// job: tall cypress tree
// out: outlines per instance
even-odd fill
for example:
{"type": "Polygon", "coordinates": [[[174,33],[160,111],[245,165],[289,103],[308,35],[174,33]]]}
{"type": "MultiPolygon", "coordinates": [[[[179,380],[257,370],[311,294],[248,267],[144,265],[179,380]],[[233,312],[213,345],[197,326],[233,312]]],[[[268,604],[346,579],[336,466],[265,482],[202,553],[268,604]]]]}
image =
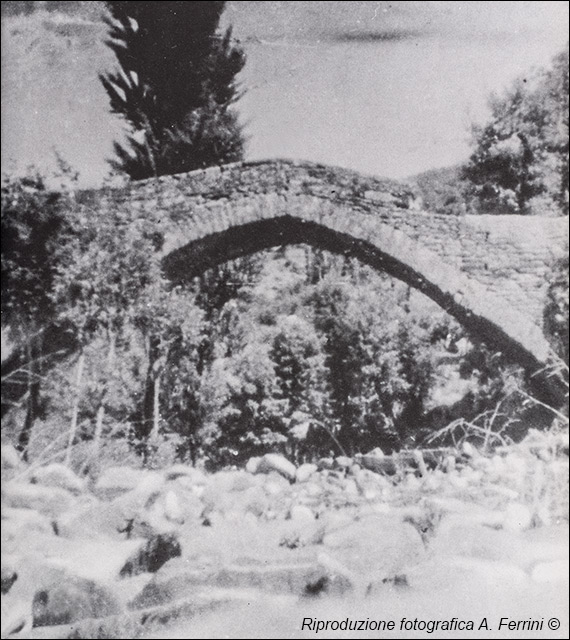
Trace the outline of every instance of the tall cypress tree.
{"type": "Polygon", "coordinates": [[[114,167],[136,179],[183,172],[242,159],[244,139],[237,115],[232,106],[240,96],[236,76],[245,64],[244,51],[233,43],[231,28],[221,34],[219,24],[226,2],[220,1],[189,2],[185,1],[114,1],[106,3],[110,13],[108,46],[115,52],[121,70],[99,76],[108,94],[112,111],[124,117],[133,129],[126,144],[115,143],[116,158],[111,161],[114,167]]]}

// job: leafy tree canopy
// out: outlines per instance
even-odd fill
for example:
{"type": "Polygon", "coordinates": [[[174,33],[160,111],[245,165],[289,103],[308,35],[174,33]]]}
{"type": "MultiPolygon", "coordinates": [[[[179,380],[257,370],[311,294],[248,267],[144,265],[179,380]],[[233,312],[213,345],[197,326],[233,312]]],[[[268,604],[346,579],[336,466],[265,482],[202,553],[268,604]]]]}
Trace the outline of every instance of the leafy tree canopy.
{"type": "Polygon", "coordinates": [[[493,96],[490,101],[491,119],[486,125],[473,127],[475,149],[464,171],[464,177],[471,182],[470,192],[479,211],[490,213],[550,214],[555,213],[568,215],[569,85],[569,57],[568,48],[555,57],[550,67],[518,80],[501,96],[493,96]]]}
{"type": "Polygon", "coordinates": [[[112,111],[124,117],[131,126],[132,132],[126,145],[115,143],[117,159],[112,161],[113,166],[136,179],[183,172],[242,159],[244,140],[237,116],[231,107],[239,96],[236,76],[245,65],[245,56],[241,48],[233,43],[231,28],[221,35],[218,25],[226,2],[150,2],[105,2],[110,12],[108,45],[115,53],[120,66],[120,71],[101,75],[100,79],[109,96],[112,111]]]}

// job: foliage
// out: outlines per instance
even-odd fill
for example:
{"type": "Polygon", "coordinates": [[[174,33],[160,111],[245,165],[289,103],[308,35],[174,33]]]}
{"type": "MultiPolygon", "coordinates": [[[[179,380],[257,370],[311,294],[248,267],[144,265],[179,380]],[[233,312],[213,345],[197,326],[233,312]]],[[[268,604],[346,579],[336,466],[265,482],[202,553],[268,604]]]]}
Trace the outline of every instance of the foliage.
{"type": "Polygon", "coordinates": [[[115,53],[120,66],[120,71],[101,75],[100,79],[109,96],[112,111],[125,118],[133,129],[127,145],[115,144],[116,159],[112,165],[136,179],[183,172],[242,159],[244,141],[236,114],[231,107],[239,96],[235,77],[245,65],[245,56],[240,47],[233,44],[231,28],[222,35],[217,29],[226,2],[122,2],[105,2],[110,12],[108,45],[115,53]]]}
{"type": "MultiPolygon", "coordinates": [[[[58,310],[51,297],[57,270],[61,261],[61,242],[69,226],[70,194],[66,191],[55,192],[47,188],[45,179],[35,171],[26,176],[17,178],[3,177],[1,193],[2,216],[1,220],[2,242],[1,272],[2,290],[2,326],[15,345],[12,359],[10,379],[3,381],[2,405],[11,405],[25,390],[24,399],[26,410],[23,424],[18,437],[18,447],[26,458],[29,439],[34,422],[42,413],[40,390],[44,372],[48,364],[44,350],[45,332],[50,322],[56,318],[58,310]]],[[[60,159],[60,168],[73,180],[77,176],[71,175],[60,159]]],[[[58,341],[51,335],[52,350],[58,341]]]]}
{"type": "MultiPolygon", "coordinates": [[[[435,360],[432,351],[433,335],[441,329],[440,316],[418,320],[405,308],[406,286],[397,286],[394,291],[389,281],[361,272],[358,286],[343,261],[331,260],[328,273],[321,281],[300,288],[295,278],[283,285],[262,275],[248,294],[228,303],[223,312],[234,318],[218,336],[217,347],[211,365],[205,368],[199,393],[202,399],[200,440],[202,451],[211,466],[242,463],[250,456],[278,450],[299,461],[325,455],[367,451],[376,446],[391,450],[402,446],[418,432],[430,387],[435,360]]],[[[275,254],[272,259],[279,264],[288,262],[288,256],[275,254]]]]}
{"type": "Polygon", "coordinates": [[[35,172],[23,177],[4,177],[1,192],[2,217],[1,222],[1,257],[2,311],[3,323],[9,330],[13,339],[19,341],[29,338],[48,318],[52,318],[56,312],[49,294],[53,288],[54,276],[60,260],[61,239],[68,226],[67,212],[69,208],[69,196],[65,193],[52,191],[47,188],[45,180],[39,173],[35,172]]]}
{"type": "Polygon", "coordinates": [[[545,331],[551,342],[555,352],[567,365],[569,361],[569,259],[567,255],[557,261],[552,271],[544,314],[545,331]]]}
{"type": "MultiPolygon", "coordinates": [[[[126,146],[116,143],[114,166],[134,179],[178,173],[239,160],[243,156],[244,139],[233,105],[239,96],[236,76],[246,63],[244,53],[233,41],[231,29],[221,34],[219,24],[226,2],[106,2],[110,15],[107,21],[110,38],[107,43],[117,56],[121,70],[99,76],[109,96],[112,111],[126,119],[133,130],[126,146]]],[[[245,260],[230,268],[213,269],[202,277],[198,301],[211,324],[203,333],[196,363],[191,366],[186,357],[177,356],[167,367],[163,366],[165,341],[159,326],[147,334],[150,360],[139,424],[148,424],[157,419],[156,404],[161,371],[166,373],[171,390],[176,388],[176,405],[181,413],[176,418],[169,412],[175,430],[180,430],[183,422],[195,422],[200,411],[194,398],[196,382],[191,374],[193,366],[201,371],[210,360],[215,336],[215,318],[226,301],[233,297],[247,277],[253,262],[245,260]],[[173,377],[175,370],[182,378],[173,377]]]]}
{"type": "Polygon", "coordinates": [[[468,209],[467,199],[468,183],[462,176],[463,169],[460,165],[446,168],[430,170],[411,178],[418,190],[421,197],[423,210],[433,213],[455,215],[462,215],[473,212],[468,209]]]}
{"type": "Polygon", "coordinates": [[[471,195],[479,211],[485,213],[543,214],[552,212],[568,215],[568,116],[569,110],[568,53],[567,49],[554,58],[551,67],[520,79],[502,96],[493,96],[490,101],[491,119],[486,125],[473,127],[474,151],[464,171],[464,177],[471,182],[471,195]]]}
{"type": "Polygon", "coordinates": [[[93,16],[100,12],[100,5],[103,3],[81,0],[53,0],[45,1],[23,0],[3,0],[1,4],[1,10],[2,16],[25,15],[29,15],[39,10],[49,12],[58,12],[75,15],[88,16],[93,16]]]}

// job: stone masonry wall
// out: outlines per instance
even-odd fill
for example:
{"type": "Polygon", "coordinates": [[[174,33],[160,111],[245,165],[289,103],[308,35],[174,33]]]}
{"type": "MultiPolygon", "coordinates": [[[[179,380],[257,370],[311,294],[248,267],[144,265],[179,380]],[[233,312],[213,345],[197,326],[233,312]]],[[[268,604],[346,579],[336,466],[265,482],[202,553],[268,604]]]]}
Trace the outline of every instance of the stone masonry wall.
{"type": "Polygon", "coordinates": [[[413,190],[403,184],[326,166],[286,161],[232,164],[196,172],[147,180],[118,188],[80,193],[79,201],[98,210],[110,207],[127,207],[131,214],[157,226],[165,238],[163,253],[168,274],[177,278],[190,277],[209,265],[205,254],[219,254],[218,261],[278,244],[305,241],[302,225],[306,224],[307,242],[356,256],[421,289],[464,323],[482,319],[481,329],[498,328],[540,362],[546,361],[548,345],[542,333],[542,314],[551,266],[568,248],[568,226],[565,218],[490,215],[457,217],[423,212],[413,190]],[[294,232],[288,233],[286,224],[298,224],[294,232]],[[282,221],[281,226],[270,226],[270,221],[282,221]]]}

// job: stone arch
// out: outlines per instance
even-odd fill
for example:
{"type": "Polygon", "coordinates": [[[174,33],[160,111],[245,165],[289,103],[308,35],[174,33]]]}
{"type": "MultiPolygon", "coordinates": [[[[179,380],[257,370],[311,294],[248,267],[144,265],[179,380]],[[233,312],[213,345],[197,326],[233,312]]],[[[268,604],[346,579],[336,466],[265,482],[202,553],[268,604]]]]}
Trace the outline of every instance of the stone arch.
{"type": "Polygon", "coordinates": [[[247,222],[193,241],[165,256],[163,263],[167,275],[175,281],[183,281],[198,275],[207,269],[233,259],[253,254],[272,247],[297,244],[306,244],[335,253],[356,258],[376,270],[394,277],[425,294],[456,319],[470,332],[504,353],[513,360],[532,370],[538,370],[547,360],[550,348],[548,343],[538,328],[478,283],[470,280],[453,267],[442,262],[438,256],[421,247],[396,230],[385,230],[384,238],[373,241],[354,232],[339,231],[330,220],[320,223],[283,214],[267,220],[247,222]]]}
{"type": "Polygon", "coordinates": [[[520,216],[468,216],[461,218],[422,213],[412,192],[403,185],[317,165],[282,162],[241,164],[160,179],[146,185],[164,198],[163,211],[169,211],[170,221],[166,227],[163,263],[165,273],[176,282],[188,279],[217,264],[279,245],[306,244],[354,257],[380,271],[390,274],[422,292],[453,316],[470,332],[534,373],[544,367],[549,359],[550,347],[541,327],[540,279],[546,268],[552,248],[563,244],[564,233],[558,219],[520,220],[520,216]],[[497,264],[496,249],[508,250],[507,265],[497,264]],[[531,256],[536,275],[528,274],[527,256],[531,256]],[[523,243],[529,239],[527,224],[535,241],[533,246],[523,243]],[[521,275],[520,282],[510,275],[509,269],[521,275]]]}

